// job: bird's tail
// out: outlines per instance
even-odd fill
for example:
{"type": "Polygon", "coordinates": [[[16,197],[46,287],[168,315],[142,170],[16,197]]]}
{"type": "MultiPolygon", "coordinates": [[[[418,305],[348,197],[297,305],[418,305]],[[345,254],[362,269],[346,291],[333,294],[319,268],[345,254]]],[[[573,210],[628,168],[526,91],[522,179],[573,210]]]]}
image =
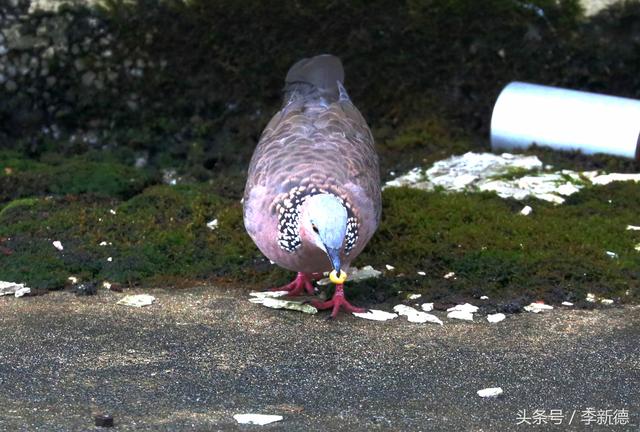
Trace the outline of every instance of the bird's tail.
{"type": "Polygon", "coordinates": [[[302,97],[307,100],[319,99],[328,102],[334,102],[338,100],[340,96],[339,83],[344,83],[344,70],[341,62],[339,58],[329,54],[324,54],[309,58],[303,59],[294,64],[289,70],[285,79],[285,104],[289,101],[298,97],[302,97]]]}

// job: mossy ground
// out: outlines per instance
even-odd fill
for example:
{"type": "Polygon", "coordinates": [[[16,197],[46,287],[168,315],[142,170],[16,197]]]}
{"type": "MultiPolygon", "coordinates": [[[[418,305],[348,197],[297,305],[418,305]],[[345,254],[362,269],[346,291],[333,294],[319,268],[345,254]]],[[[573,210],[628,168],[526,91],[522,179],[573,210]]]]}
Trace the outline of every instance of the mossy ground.
{"type": "MultiPolygon", "coordinates": [[[[345,60],[349,93],[371,124],[381,158],[382,176],[470,150],[488,150],[487,133],[491,108],[500,89],[511,80],[523,80],[640,98],[637,42],[640,2],[623,2],[587,21],[574,0],[525,2],[493,0],[482,4],[457,0],[393,2],[284,2],[268,4],[255,1],[108,1],[102,10],[80,12],[101,17],[126,50],[166,61],[166,67],[118,91],[140,95],[140,110],[129,112],[120,97],[86,98],[54,121],[63,131],[58,138],[38,133],[42,125],[0,127],[0,280],[12,280],[45,289],[60,289],[71,274],[85,280],[147,286],[177,286],[211,280],[261,288],[286,282],[290,275],[265,261],[243,230],[239,203],[247,163],[262,128],[280,104],[282,79],[289,65],[299,58],[322,52],[333,52],[345,60]],[[162,184],[162,170],[174,167],[182,180],[176,187],[162,184]],[[212,232],[205,224],[216,217],[220,226],[212,232]],[[139,156],[147,160],[146,168],[133,168],[139,156]],[[90,124],[92,140],[78,139],[90,124]],[[65,250],[54,249],[52,241],[61,240],[65,250]],[[307,37],[309,29],[317,29],[318,38],[307,37]]],[[[401,189],[385,190],[383,221],[378,232],[355,265],[396,266],[396,271],[352,287],[353,293],[374,303],[404,291],[420,292],[433,299],[487,295],[491,297],[560,300],[584,297],[587,292],[628,301],[638,300],[640,253],[634,250],[640,235],[624,229],[629,224],[640,224],[640,184],[619,184],[585,189],[558,207],[533,200],[534,213],[526,218],[518,214],[523,204],[488,194],[450,194],[401,189]],[[457,278],[442,278],[453,270],[457,278]]],[[[639,171],[637,163],[616,158],[532,149],[544,161],[558,168],[639,171]]],[[[10,103],[0,117],[8,120],[18,108],[10,103]]]]}
{"type": "MultiPolygon", "coordinates": [[[[640,235],[625,229],[630,224],[638,224],[637,215],[640,208],[640,185],[633,183],[616,183],[605,187],[590,187],[571,197],[561,207],[534,200],[527,203],[535,209],[530,217],[518,214],[524,203],[502,199],[493,194],[427,192],[403,188],[386,189],[383,194],[383,219],[377,234],[354,265],[370,265],[383,270],[388,263],[396,268],[378,280],[364,282],[353,287],[356,296],[374,303],[397,295],[398,291],[424,293],[426,298],[446,300],[484,295],[503,300],[518,297],[555,301],[584,299],[588,292],[626,302],[637,300],[640,292],[640,253],[634,249],[640,242],[640,235]],[[443,278],[448,272],[455,272],[455,278],[443,278]],[[607,255],[607,251],[617,254],[616,259],[607,255]]],[[[0,213],[0,236],[4,253],[0,258],[0,279],[25,282],[35,288],[56,289],[64,287],[70,275],[83,280],[147,286],[179,286],[211,280],[261,288],[286,282],[291,275],[267,262],[244,233],[239,199],[221,196],[220,185],[196,182],[174,186],[158,184],[143,188],[132,195],[112,186],[112,182],[104,181],[104,190],[77,189],[77,181],[59,183],[69,189],[55,195],[35,193],[29,196],[5,201],[0,213]],[[218,227],[214,230],[207,228],[206,223],[218,218],[218,227]],[[59,240],[65,248],[59,252],[52,243],[59,240]]],[[[18,169],[39,173],[70,171],[79,163],[76,159],[56,165],[13,158],[11,174],[0,174],[0,179],[17,175],[18,169]]],[[[116,176],[127,170],[116,164],[111,171],[116,176]]]]}

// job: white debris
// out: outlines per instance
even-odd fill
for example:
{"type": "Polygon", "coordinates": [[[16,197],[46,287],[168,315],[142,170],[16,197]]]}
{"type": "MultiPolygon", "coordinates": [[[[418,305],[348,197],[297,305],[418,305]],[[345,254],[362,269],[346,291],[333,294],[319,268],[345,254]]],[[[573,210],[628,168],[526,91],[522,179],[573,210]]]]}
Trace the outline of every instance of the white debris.
{"type": "Polygon", "coordinates": [[[232,417],[240,424],[245,424],[264,425],[283,420],[283,416],[277,415],[253,414],[237,414],[232,417]]]}
{"type": "Polygon", "coordinates": [[[103,281],[102,286],[104,288],[110,290],[112,286],[112,284],[111,283],[107,281],[103,281]]]}
{"type": "Polygon", "coordinates": [[[615,173],[599,175],[595,177],[591,180],[594,185],[606,185],[612,182],[620,182],[629,181],[640,182],[640,174],[615,173]]]}
{"type": "Polygon", "coordinates": [[[614,303],[615,302],[611,299],[602,299],[599,301],[603,304],[605,304],[609,305],[614,303]]]}
{"type": "Polygon", "coordinates": [[[371,320],[380,321],[384,321],[393,319],[397,317],[398,315],[394,313],[390,313],[385,311],[371,309],[366,312],[362,313],[358,313],[354,312],[353,315],[360,318],[371,320]]]}
{"type": "Polygon", "coordinates": [[[140,307],[148,306],[154,303],[155,297],[151,295],[147,294],[138,294],[134,295],[128,295],[123,298],[116,303],[122,305],[141,308],[140,307]]]}
{"type": "Polygon", "coordinates": [[[265,298],[275,298],[282,297],[288,295],[288,291],[281,290],[283,291],[270,291],[254,292],[250,292],[250,296],[262,299],[265,298]]]}
{"type": "Polygon", "coordinates": [[[456,319],[468,321],[473,321],[473,313],[467,311],[459,310],[455,310],[448,313],[447,317],[451,319],[456,319]]]}
{"type": "Polygon", "coordinates": [[[553,306],[542,303],[538,303],[534,302],[529,305],[524,307],[525,310],[529,312],[536,313],[540,313],[546,310],[552,310],[553,306]]]}
{"type": "Polygon", "coordinates": [[[218,228],[219,223],[217,218],[216,218],[207,223],[206,225],[210,230],[214,230],[218,228]]]}
{"type": "Polygon", "coordinates": [[[521,211],[520,212],[521,215],[527,216],[531,214],[533,210],[532,207],[528,206],[523,207],[521,211]]]}
{"type": "Polygon", "coordinates": [[[606,255],[613,259],[617,259],[619,257],[617,253],[610,251],[606,251],[606,255]]]}
{"type": "Polygon", "coordinates": [[[478,396],[485,398],[490,398],[497,397],[503,394],[503,392],[502,388],[498,387],[494,388],[488,388],[482,389],[477,391],[478,396]]]}
{"type": "Polygon", "coordinates": [[[640,231],[640,226],[628,225],[627,224],[626,230],[639,231],[640,231]]]}
{"type": "Polygon", "coordinates": [[[415,300],[420,298],[423,296],[420,294],[412,294],[408,296],[408,299],[413,300],[415,300]]]}
{"type": "Polygon", "coordinates": [[[426,273],[423,271],[418,271],[417,274],[421,276],[426,276],[426,273]]]}
{"type": "Polygon", "coordinates": [[[596,300],[596,296],[594,294],[590,293],[588,293],[586,299],[586,301],[591,302],[595,302],[596,300]]]}
{"type": "Polygon", "coordinates": [[[69,276],[67,279],[73,284],[77,284],[79,281],[79,279],[77,277],[73,276],[69,276]]]}
{"type": "MultiPolygon", "coordinates": [[[[382,272],[373,268],[372,266],[368,265],[359,269],[355,267],[351,268],[348,273],[347,281],[355,282],[378,277],[382,274],[382,272]]],[[[322,286],[327,285],[331,283],[329,278],[325,278],[318,281],[317,284],[322,286]]]]}
{"type": "Polygon", "coordinates": [[[639,243],[634,246],[634,250],[638,251],[639,253],[640,251],[640,243],[639,243]]]}
{"type": "Polygon", "coordinates": [[[286,300],[270,297],[261,297],[263,298],[256,297],[249,300],[251,303],[260,304],[266,307],[274,309],[283,309],[294,310],[299,311],[304,313],[313,314],[317,313],[317,309],[311,305],[303,302],[304,301],[290,300],[286,300]]]}
{"type": "Polygon", "coordinates": [[[393,310],[402,316],[406,316],[409,322],[418,323],[422,323],[429,322],[438,324],[443,326],[443,322],[439,318],[434,315],[427,313],[419,311],[409,306],[403,305],[402,304],[394,306],[393,310]]]}
{"type": "Polygon", "coordinates": [[[488,296],[484,295],[480,297],[480,300],[488,300],[489,298],[488,296]]]}
{"type": "Polygon", "coordinates": [[[391,265],[387,264],[385,266],[388,271],[392,271],[395,270],[395,267],[391,265]]]}
{"type": "Polygon", "coordinates": [[[106,246],[107,244],[107,242],[106,241],[102,241],[99,245],[100,246],[106,246]]]}
{"type": "Polygon", "coordinates": [[[17,283],[12,282],[0,281],[0,296],[10,295],[14,295],[16,297],[21,297],[27,294],[31,294],[31,289],[23,284],[17,283]]]}
{"type": "Polygon", "coordinates": [[[116,215],[116,211],[114,209],[110,209],[109,211],[112,215],[116,215]]]}
{"type": "Polygon", "coordinates": [[[491,314],[487,315],[487,321],[491,323],[496,323],[501,321],[505,319],[506,318],[505,314],[501,313],[494,313],[496,314],[491,314]]]}
{"type": "Polygon", "coordinates": [[[479,308],[478,307],[468,303],[463,303],[465,304],[460,304],[453,307],[447,309],[447,312],[458,311],[473,313],[477,312],[479,308]]]}
{"type": "Polygon", "coordinates": [[[57,241],[53,241],[53,245],[57,250],[62,251],[64,248],[61,242],[56,240],[57,241]]]}
{"type": "Polygon", "coordinates": [[[571,302],[567,301],[563,301],[561,304],[564,306],[573,306],[575,305],[571,302]]]}
{"type": "Polygon", "coordinates": [[[113,258],[112,257],[108,257],[107,260],[108,262],[112,262],[113,260],[113,258]]]}
{"type": "Polygon", "coordinates": [[[14,295],[17,298],[22,297],[31,293],[31,289],[28,287],[22,287],[18,289],[17,289],[14,295]]]}
{"type": "Polygon", "coordinates": [[[433,310],[434,308],[434,304],[432,303],[423,303],[421,306],[422,310],[426,312],[429,312],[433,310]]]}
{"type": "Polygon", "coordinates": [[[427,170],[416,168],[386,183],[383,188],[404,186],[424,190],[433,190],[438,187],[448,191],[494,191],[501,197],[521,200],[530,197],[548,201],[557,204],[562,204],[566,197],[576,193],[588,185],[601,185],[616,181],[640,181],[640,174],[623,174],[619,173],[603,174],[596,171],[577,172],[569,170],[551,171],[552,167],[544,164],[535,156],[516,155],[505,153],[498,155],[490,153],[477,153],[469,152],[460,156],[453,156],[435,163],[427,170]]]}
{"type": "Polygon", "coordinates": [[[455,272],[450,272],[446,273],[443,277],[443,278],[448,279],[454,278],[455,280],[455,272]]]}

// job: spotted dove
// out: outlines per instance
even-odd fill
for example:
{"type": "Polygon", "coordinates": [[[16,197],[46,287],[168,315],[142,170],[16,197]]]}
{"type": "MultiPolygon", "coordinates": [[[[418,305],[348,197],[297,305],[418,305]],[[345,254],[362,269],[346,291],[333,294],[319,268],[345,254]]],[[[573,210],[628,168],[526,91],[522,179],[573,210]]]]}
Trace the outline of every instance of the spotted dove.
{"type": "Polygon", "coordinates": [[[363,249],[377,228],[381,213],[381,196],[378,161],[371,132],[362,116],[350,99],[343,85],[344,73],[341,61],[333,55],[321,55],[295,63],[288,72],[285,81],[283,107],[272,118],[263,132],[251,160],[244,196],[244,224],[250,236],[265,256],[280,266],[298,273],[294,281],[279,289],[288,290],[290,295],[313,294],[312,278],[317,273],[333,270],[332,279],[337,284],[333,298],[324,302],[314,301],[313,305],[320,309],[332,309],[331,317],[335,317],[341,308],[351,312],[364,311],[353,306],[345,299],[343,289],[344,271],[363,249]]]}

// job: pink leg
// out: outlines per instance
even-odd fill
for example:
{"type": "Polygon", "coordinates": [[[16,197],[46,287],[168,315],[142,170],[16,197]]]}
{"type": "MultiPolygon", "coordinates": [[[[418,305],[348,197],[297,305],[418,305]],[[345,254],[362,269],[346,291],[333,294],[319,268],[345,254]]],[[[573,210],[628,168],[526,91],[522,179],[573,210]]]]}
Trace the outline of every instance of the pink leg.
{"type": "Polygon", "coordinates": [[[280,287],[272,288],[271,291],[288,291],[288,296],[294,296],[301,295],[305,291],[310,295],[314,295],[314,289],[312,284],[310,275],[300,272],[299,272],[294,280],[290,283],[284,286],[280,287]]]}
{"type": "Polygon", "coordinates": [[[335,290],[335,292],[332,299],[327,301],[323,302],[316,300],[312,300],[312,305],[318,309],[322,310],[332,308],[331,318],[336,318],[338,313],[341,308],[348,312],[356,312],[358,313],[365,312],[364,308],[355,307],[350,304],[345,298],[343,288],[343,284],[337,284],[335,290]]]}

